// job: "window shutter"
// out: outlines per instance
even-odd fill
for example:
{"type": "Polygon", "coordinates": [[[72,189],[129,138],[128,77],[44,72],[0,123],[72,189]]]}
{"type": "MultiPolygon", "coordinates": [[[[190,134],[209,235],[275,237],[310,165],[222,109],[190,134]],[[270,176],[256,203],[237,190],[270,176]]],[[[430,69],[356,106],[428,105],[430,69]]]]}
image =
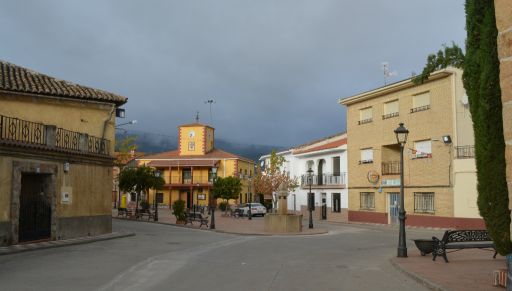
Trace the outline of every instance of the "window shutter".
{"type": "Polygon", "coordinates": [[[372,107],[368,107],[360,110],[360,120],[365,120],[372,119],[372,107]]]}
{"type": "Polygon", "coordinates": [[[361,152],[361,160],[364,161],[373,161],[373,149],[371,148],[369,149],[362,149],[361,152]]]}
{"type": "Polygon", "coordinates": [[[425,106],[430,105],[430,92],[426,92],[424,93],[423,93],[416,95],[413,96],[413,108],[416,108],[425,106]]]}
{"type": "Polygon", "coordinates": [[[389,102],[388,102],[384,104],[384,113],[385,115],[399,112],[399,105],[398,100],[393,101],[389,102]]]}

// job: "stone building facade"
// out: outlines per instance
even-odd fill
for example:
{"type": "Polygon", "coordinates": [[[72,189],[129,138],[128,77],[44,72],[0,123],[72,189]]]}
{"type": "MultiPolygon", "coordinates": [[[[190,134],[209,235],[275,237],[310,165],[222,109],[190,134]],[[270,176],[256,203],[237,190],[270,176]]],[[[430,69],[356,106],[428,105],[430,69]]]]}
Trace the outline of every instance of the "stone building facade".
{"type": "MultiPolygon", "coordinates": [[[[508,0],[494,0],[495,5],[496,19],[498,34],[498,54],[500,61],[500,82],[502,102],[503,106],[502,110],[503,114],[503,123],[505,143],[506,145],[507,178],[509,198],[509,208],[512,209],[512,1],[508,0]]],[[[512,232],[512,224],[511,226],[511,234],[512,232]]]]}
{"type": "Polygon", "coordinates": [[[111,232],[111,191],[114,144],[115,116],[116,109],[127,101],[126,97],[56,79],[0,60],[0,245],[4,245],[43,240],[54,240],[97,235],[111,232]]]}

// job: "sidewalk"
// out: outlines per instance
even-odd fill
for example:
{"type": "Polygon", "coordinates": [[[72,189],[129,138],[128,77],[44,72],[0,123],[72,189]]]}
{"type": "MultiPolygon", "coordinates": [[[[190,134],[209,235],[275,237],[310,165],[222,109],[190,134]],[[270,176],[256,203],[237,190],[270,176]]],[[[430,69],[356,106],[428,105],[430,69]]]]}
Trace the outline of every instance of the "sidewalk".
{"type": "MultiPolygon", "coordinates": [[[[264,231],[264,217],[253,217],[251,221],[246,217],[238,218],[226,217],[222,211],[215,211],[215,231],[217,232],[247,235],[306,235],[325,234],[329,232],[325,229],[317,228],[309,229],[306,224],[303,223],[303,231],[300,233],[269,233],[264,231]]],[[[169,209],[159,209],[158,216],[158,223],[169,224],[176,225],[176,220],[169,209]]],[[[180,226],[197,229],[209,230],[210,229],[204,226],[200,228],[198,222],[194,222],[193,226],[189,224],[185,226],[179,225],[180,226]]],[[[117,218],[117,210],[113,208],[112,213],[113,218],[117,218]]],[[[142,222],[147,220],[138,220],[142,222]]]]}
{"type": "Polygon", "coordinates": [[[57,247],[75,245],[84,244],[94,242],[107,240],[126,237],[133,236],[136,234],[129,232],[113,232],[107,234],[69,239],[50,241],[37,242],[31,243],[12,245],[4,247],[0,247],[0,255],[7,255],[22,252],[34,250],[53,248],[57,247]]]}
{"type": "Polygon", "coordinates": [[[391,261],[393,265],[406,274],[434,290],[466,291],[470,290],[489,291],[505,290],[505,288],[497,287],[492,287],[493,279],[493,270],[506,269],[506,258],[497,254],[496,260],[492,258],[494,252],[476,249],[466,249],[448,254],[449,263],[445,263],[442,257],[438,257],[436,261],[432,261],[432,255],[422,256],[413,244],[408,250],[408,258],[401,258],[393,257],[391,261]]]}

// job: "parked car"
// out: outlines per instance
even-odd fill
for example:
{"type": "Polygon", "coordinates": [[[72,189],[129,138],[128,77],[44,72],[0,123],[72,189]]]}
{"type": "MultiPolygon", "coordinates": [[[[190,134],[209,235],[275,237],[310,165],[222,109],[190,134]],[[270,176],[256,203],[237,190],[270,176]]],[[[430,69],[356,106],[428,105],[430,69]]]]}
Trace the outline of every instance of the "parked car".
{"type": "MultiPolygon", "coordinates": [[[[260,203],[250,203],[251,209],[251,215],[254,216],[264,216],[267,212],[266,207],[264,206],[260,203]]],[[[243,215],[247,216],[248,215],[249,203],[244,203],[246,204],[242,204],[239,208],[240,209],[243,211],[243,215]]]]}

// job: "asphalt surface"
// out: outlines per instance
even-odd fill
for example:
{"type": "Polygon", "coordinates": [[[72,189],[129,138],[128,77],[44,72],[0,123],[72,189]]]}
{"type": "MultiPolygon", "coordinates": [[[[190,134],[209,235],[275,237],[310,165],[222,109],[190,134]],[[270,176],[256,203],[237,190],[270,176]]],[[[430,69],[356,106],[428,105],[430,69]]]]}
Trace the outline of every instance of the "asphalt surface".
{"type": "MultiPolygon", "coordinates": [[[[427,290],[423,286],[396,270],[388,260],[396,254],[397,229],[384,226],[365,226],[322,224],[322,228],[328,228],[330,234],[302,236],[257,236],[233,235],[166,225],[132,221],[113,220],[114,230],[135,232],[136,236],[72,246],[0,256],[0,290],[427,290]]],[[[408,230],[408,246],[411,251],[414,247],[409,238],[429,237],[442,231],[418,230],[408,230]]]]}

